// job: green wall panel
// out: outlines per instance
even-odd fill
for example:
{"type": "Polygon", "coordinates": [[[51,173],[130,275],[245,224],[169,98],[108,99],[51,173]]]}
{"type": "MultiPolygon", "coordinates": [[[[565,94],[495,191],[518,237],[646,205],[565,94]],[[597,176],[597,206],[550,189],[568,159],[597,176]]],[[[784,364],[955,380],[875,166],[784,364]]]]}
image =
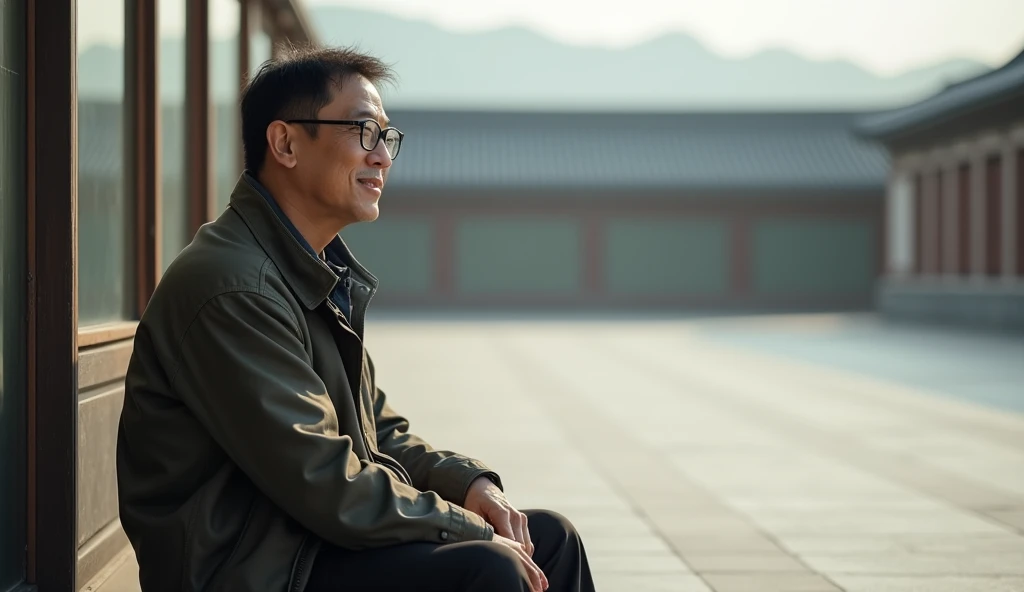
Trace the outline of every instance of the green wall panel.
{"type": "Polygon", "coordinates": [[[870,290],[874,281],[876,254],[874,230],[868,220],[826,220],[806,218],[802,219],[768,219],[756,224],[753,240],[753,287],[758,294],[836,294],[863,293],[870,290]]]}
{"type": "Polygon", "coordinates": [[[434,231],[429,220],[393,218],[379,220],[369,223],[361,223],[350,226],[341,233],[343,238],[359,262],[380,280],[379,294],[389,295],[425,293],[432,290],[434,271],[434,231]]]}
{"type": "Polygon", "coordinates": [[[578,292],[581,284],[581,271],[580,226],[578,221],[535,218],[496,219],[474,216],[461,221],[457,229],[457,257],[456,266],[459,291],[469,294],[493,294],[504,293],[527,294],[569,294],[578,292]]]}
{"type": "Polygon", "coordinates": [[[713,218],[668,220],[646,219],[612,220],[608,223],[605,277],[606,290],[614,294],[644,294],[651,295],[692,294],[714,294],[727,292],[729,277],[729,253],[728,228],[722,220],[713,218]]]}

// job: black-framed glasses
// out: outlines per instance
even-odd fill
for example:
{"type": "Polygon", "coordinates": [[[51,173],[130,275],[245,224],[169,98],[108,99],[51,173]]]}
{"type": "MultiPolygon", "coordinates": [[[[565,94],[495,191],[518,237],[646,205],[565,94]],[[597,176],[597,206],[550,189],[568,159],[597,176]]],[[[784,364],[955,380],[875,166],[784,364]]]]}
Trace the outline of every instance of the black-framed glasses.
{"type": "Polygon", "coordinates": [[[390,127],[382,129],[379,123],[372,119],[360,120],[335,120],[313,119],[289,119],[285,123],[298,124],[312,124],[345,125],[360,128],[360,139],[362,148],[368,151],[373,151],[382,139],[386,149],[391,159],[395,160],[400,150],[404,134],[396,128],[390,127]]]}

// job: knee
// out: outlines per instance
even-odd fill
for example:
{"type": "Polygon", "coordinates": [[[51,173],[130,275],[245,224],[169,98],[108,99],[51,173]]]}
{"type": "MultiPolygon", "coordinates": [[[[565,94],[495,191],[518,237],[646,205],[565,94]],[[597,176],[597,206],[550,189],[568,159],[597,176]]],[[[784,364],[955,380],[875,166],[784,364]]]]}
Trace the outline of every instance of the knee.
{"type": "Polygon", "coordinates": [[[575,527],[567,517],[554,511],[544,510],[527,511],[528,523],[531,533],[531,538],[540,539],[557,540],[566,543],[579,541],[580,537],[575,527]]]}
{"type": "Polygon", "coordinates": [[[462,559],[468,564],[474,566],[478,583],[483,585],[479,588],[497,592],[516,592],[529,590],[529,575],[519,555],[513,550],[502,544],[488,541],[471,544],[465,547],[462,559]]]}

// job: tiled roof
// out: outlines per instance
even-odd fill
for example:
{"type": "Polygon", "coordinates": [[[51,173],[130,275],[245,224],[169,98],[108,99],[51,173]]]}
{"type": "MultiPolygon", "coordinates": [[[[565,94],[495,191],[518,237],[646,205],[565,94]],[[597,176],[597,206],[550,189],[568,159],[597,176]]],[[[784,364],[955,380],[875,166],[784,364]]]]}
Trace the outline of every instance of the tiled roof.
{"type": "MultiPolygon", "coordinates": [[[[706,114],[542,113],[390,111],[390,118],[406,135],[401,154],[390,174],[389,188],[520,188],[544,186],[574,188],[679,188],[716,190],[871,189],[883,187],[888,165],[886,151],[875,144],[855,137],[848,130],[859,113],[714,113],[706,114]]],[[[82,173],[105,176],[117,173],[121,146],[120,111],[116,105],[92,105],[79,110],[90,115],[81,118],[79,166],[82,173]]],[[[166,172],[179,171],[184,147],[165,145],[162,151],[166,172]]],[[[233,181],[239,171],[217,171],[233,181]]],[[[222,152],[232,145],[218,141],[216,149],[222,152]]]]}
{"type": "Polygon", "coordinates": [[[950,86],[923,101],[888,111],[864,117],[856,127],[856,131],[867,137],[886,139],[913,132],[966,112],[981,110],[997,104],[1016,102],[1018,107],[1024,103],[1024,51],[998,69],[950,86]]]}
{"type": "Polygon", "coordinates": [[[406,135],[401,155],[392,169],[389,186],[410,188],[475,187],[513,188],[541,186],[623,188],[636,187],[701,188],[725,190],[805,188],[881,188],[887,172],[888,156],[881,147],[854,137],[849,129],[860,113],[711,113],[704,114],[552,113],[517,113],[390,111],[388,116],[406,135]]]}

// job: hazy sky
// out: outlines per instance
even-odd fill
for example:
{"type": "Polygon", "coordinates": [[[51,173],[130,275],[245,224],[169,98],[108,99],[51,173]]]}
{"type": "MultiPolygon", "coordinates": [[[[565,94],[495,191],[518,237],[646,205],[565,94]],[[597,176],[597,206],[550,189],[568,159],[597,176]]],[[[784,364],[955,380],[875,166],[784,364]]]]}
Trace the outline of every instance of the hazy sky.
{"type": "Polygon", "coordinates": [[[429,20],[448,29],[468,31],[489,29],[509,25],[524,25],[569,44],[625,46],[671,31],[688,31],[715,52],[731,57],[741,57],[768,47],[786,47],[812,59],[847,58],[884,75],[954,57],[969,57],[996,66],[1024,50],[1024,0],[567,0],[308,0],[307,5],[334,4],[389,12],[403,17],[429,20]]]}

